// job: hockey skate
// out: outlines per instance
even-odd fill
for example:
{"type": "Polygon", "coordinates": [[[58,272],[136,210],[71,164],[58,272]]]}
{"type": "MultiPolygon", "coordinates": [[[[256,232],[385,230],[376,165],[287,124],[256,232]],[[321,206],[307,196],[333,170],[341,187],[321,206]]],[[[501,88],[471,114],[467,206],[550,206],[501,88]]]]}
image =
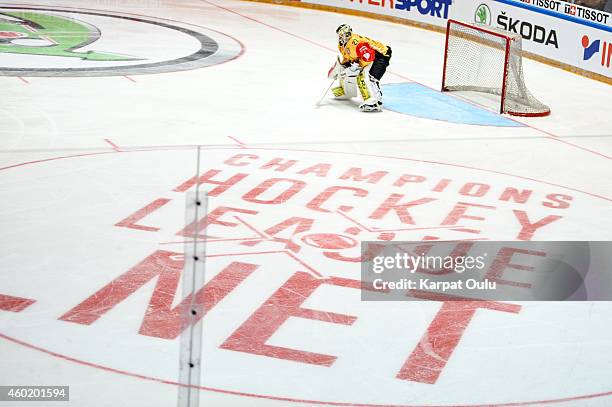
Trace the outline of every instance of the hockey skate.
{"type": "Polygon", "coordinates": [[[383,102],[374,100],[372,101],[368,100],[363,103],[359,106],[360,110],[364,112],[381,112],[382,110],[382,103],[383,102]]]}

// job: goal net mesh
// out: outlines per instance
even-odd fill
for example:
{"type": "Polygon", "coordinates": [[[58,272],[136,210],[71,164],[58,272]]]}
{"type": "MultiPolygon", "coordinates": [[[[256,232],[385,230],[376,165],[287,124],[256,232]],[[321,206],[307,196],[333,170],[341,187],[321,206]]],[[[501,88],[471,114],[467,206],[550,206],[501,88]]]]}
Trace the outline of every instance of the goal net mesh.
{"type": "Polygon", "coordinates": [[[522,36],[509,33],[503,30],[480,24],[467,24],[452,20],[448,22],[446,51],[442,91],[469,91],[482,92],[501,96],[501,112],[521,116],[542,116],[550,113],[549,107],[537,100],[528,90],[525,83],[522,62],[522,36]]]}

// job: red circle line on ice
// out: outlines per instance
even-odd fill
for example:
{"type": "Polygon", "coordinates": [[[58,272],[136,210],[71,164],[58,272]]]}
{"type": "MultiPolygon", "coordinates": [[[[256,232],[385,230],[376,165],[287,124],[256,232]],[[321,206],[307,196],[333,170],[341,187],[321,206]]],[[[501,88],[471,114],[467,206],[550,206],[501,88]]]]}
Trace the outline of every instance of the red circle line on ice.
{"type": "MultiPolygon", "coordinates": [[[[349,407],[422,407],[424,406],[400,404],[371,404],[353,403],[333,402],[314,400],[297,399],[257,394],[246,393],[201,386],[196,387],[202,390],[231,395],[298,403],[309,403],[319,405],[327,405],[349,407]]],[[[36,350],[57,358],[102,370],[145,380],[157,382],[170,385],[181,386],[186,386],[180,383],[132,373],[100,365],[77,359],[35,346],[0,333],[0,337],[33,350],[36,350]]],[[[589,399],[608,396],[612,396],[612,391],[607,392],[563,398],[543,400],[492,404],[452,405],[455,407],[504,407],[554,403],[589,399]]],[[[426,407],[447,407],[450,405],[429,405],[426,407]]]]}
{"type": "MultiPolygon", "coordinates": [[[[173,385],[181,385],[180,383],[133,373],[81,360],[30,344],[1,333],[0,337],[29,348],[43,352],[52,356],[83,365],[132,377],[173,385]]],[[[407,405],[389,404],[377,404],[349,403],[299,399],[241,392],[201,386],[200,389],[208,391],[240,396],[300,403],[323,404],[341,406],[380,407],[403,406],[407,405]]],[[[495,171],[463,166],[459,165],[396,157],[386,157],[364,154],[356,154],[327,151],[318,151],[319,153],[334,154],[345,154],[356,156],[365,156],[390,159],[424,162],[445,166],[469,168],[480,171],[500,174],[560,187],[582,193],[608,201],[611,199],[587,192],[565,187],[552,183],[495,171]]],[[[537,403],[544,404],[556,402],[587,399],[612,395],[612,391],[608,392],[555,399],[534,401],[513,402],[498,404],[485,404],[499,406],[524,405],[537,403]]],[[[79,154],[45,159],[11,165],[0,169],[5,170],[18,167],[72,158],[95,156],[106,154],[116,154],[116,152],[97,152],[99,153],[79,154]]],[[[345,236],[333,235],[334,241],[341,246],[350,244],[350,240],[345,236]]],[[[314,152],[310,150],[249,148],[247,150],[266,150],[303,151],[314,152]]],[[[305,236],[313,241],[324,240],[333,236],[305,236]]],[[[142,152],[165,149],[159,149],[125,151],[121,152],[142,152]]],[[[228,150],[244,151],[244,149],[232,148],[224,148],[228,150]]]]}

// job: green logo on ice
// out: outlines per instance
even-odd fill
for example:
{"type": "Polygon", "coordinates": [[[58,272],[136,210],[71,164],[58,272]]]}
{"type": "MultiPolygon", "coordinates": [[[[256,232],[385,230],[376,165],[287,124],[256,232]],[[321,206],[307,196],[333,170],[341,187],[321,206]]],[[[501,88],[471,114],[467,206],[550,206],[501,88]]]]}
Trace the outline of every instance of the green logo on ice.
{"type": "Polygon", "coordinates": [[[22,11],[18,12],[6,12],[0,13],[0,53],[6,53],[77,58],[88,61],[132,61],[142,59],[136,57],[113,53],[92,50],[84,51],[78,51],[86,46],[92,44],[100,38],[100,31],[90,24],[70,18],[36,12],[22,11]]]}
{"type": "Polygon", "coordinates": [[[222,63],[236,58],[242,54],[242,44],[225,34],[203,27],[151,17],[124,15],[114,12],[72,9],[7,6],[0,5],[0,73],[5,76],[91,77],[153,74],[197,69],[222,63]]]}
{"type": "Polygon", "coordinates": [[[491,12],[489,7],[485,4],[480,4],[476,10],[475,15],[475,20],[473,20],[477,23],[490,25],[491,23],[491,12]]]}

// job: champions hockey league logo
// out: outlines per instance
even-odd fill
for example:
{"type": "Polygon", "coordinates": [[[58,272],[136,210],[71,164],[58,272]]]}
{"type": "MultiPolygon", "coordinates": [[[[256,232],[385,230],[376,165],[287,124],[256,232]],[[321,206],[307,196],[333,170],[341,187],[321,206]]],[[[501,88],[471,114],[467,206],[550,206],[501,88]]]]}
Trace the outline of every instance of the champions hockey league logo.
{"type": "MultiPolygon", "coordinates": [[[[593,213],[605,213],[609,200],[536,180],[463,166],[386,156],[303,150],[243,147],[208,150],[196,177],[193,173],[193,149],[122,152],[57,158],[43,164],[25,163],[0,173],[4,184],[26,179],[33,195],[44,196],[50,171],[91,160],[87,168],[115,168],[99,197],[121,197],[112,208],[92,208],[90,188],[72,196],[69,216],[63,200],[50,199],[45,202],[45,231],[36,244],[53,239],[57,249],[51,262],[41,262],[37,256],[5,256],[4,281],[27,283],[4,284],[0,290],[0,324],[4,336],[76,361],[171,384],[178,377],[180,336],[186,327],[181,316],[193,300],[179,288],[185,272],[184,244],[198,237],[206,241],[206,278],[195,297],[201,302],[206,297],[205,312],[199,314],[208,336],[202,351],[206,358],[204,382],[208,390],[281,399],[322,400],[328,405],[405,405],[407,392],[416,387],[430,400],[447,386],[465,377],[466,371],[456,366],[470,354],[479,329],[498,332],[499,326],[511,326],[511,332],[520,332],[516,344],[541,342],[532,327],[548,315],[522,311],[522,305],[503,302],[482,310],[484,302],[436,301],[416,312],[402,306],[365,306],[360,300],[360,241],[490,240],[502,237],[514,240],[549,240],[557,236],[586,236],[583,231],[593,213]],[[207,190],[208,203],[197,220],[184,221],[186,193],[207,190]],[[240,379],[242,371],[263,373],[255,387],[240,379]],[[117,177],[125,167],[146,169],[117,177]],[[86,241],[70,231],[91,230],[86,241]],[[453,327],[453,341],[437,341],[453,327]],[[137,195],[129,193],[135,184],[144,186],[137,195]],[[330,338],[333,346],[321,346],[321,337],[330,338]],[[372,389],[386,389],[385,399],[372,389]],[[79,222],[96,216],[93,224],[79,222]],[[361,385],[367,374],[368,386],[361,385]]],[[[517,346],[508,346],[508,354],[493,346],[485,346],[491,372],[503,369],[507,377],[523,377],[530,355],[517,346]]],[[[32,237],[27,228],[17,227],[6,241],[6,252],[19,253],[24,241],[32,237]]],[[[88,187],[92,180],[87,171],[69,171],[62,175],[62,184],[88,187]]],[[[485,392],[492,385],[487,371],[478,371],[470,378],[474,392],[485,392]]],[[[588,350],[578,341],[560,367],[575,372],[574,360],[588,350]]],[[[591,308],[575,308],[589,333],[597,329],[602,318],[589,319],[591,308]]],[[[37,200],[3,203],[10,212],[15,207],[32,214],[40,209],[37,200]]],[[[599,218],[599,236],[612,229],[609,218],[599,218]]],[[[597,346],[592,347],[592,357],[599,357],[597,346]]],[[[516,399],[525,400],[519,389],[516,399]]],[[[533,381],[543,373],[534,372],[533,381]]]]}

